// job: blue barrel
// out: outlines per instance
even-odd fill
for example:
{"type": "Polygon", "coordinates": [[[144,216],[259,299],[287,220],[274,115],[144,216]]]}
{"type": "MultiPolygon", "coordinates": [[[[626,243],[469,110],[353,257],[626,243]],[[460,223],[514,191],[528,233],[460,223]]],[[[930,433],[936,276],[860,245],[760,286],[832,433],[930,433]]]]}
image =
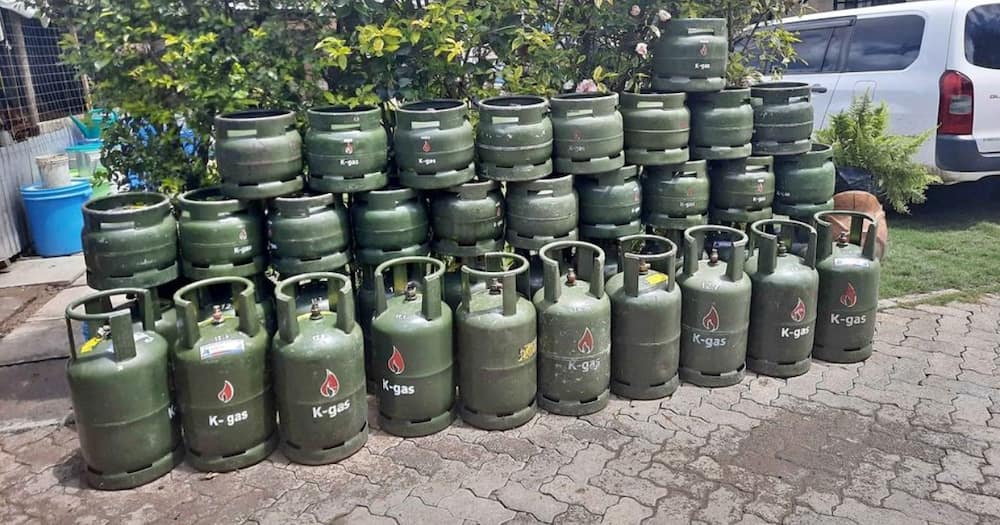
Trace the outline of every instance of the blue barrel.
{"type": "Polygon", "coordinates": [[[37,254],[46,257],[68,255],[82,251],[81,233],[83,226],[82,205],[90,198],[92,191],[90,180],[77,178],[70,185],[57,188],[43,188],[39,183],[20,188],[30,233],[37,254]]]}

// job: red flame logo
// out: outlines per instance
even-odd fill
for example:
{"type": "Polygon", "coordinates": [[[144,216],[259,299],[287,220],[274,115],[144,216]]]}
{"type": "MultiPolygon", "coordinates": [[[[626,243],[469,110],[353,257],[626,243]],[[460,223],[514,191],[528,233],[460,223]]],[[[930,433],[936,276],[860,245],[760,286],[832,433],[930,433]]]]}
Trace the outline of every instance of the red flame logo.
{"type": "Polygon", "coordinates": [[[429,140],[425,140],[422,147],[423,152],[428,153],[430,152],[432,148],[430,143],[429,140]]]}
{"type": "Polygon", "coordinates": [[[694,196],[694,192],[695,192],[693,187],[689,187],[686,191],[687,196],[690,197],[694,196]]]}
{"type": "Polygon", "coordinates": [[[321,385],[319,391],[322,396],[327,398],[331,398],[335,397],[339,390],[339,381],[335,374],[330,370],[326,368],[326,375],[325,379],[321,385]]]}
{"type": "Polygon", "coordinates": [[[712,332],[716,331],[719,327],[720,321],[720,317],[715,305],[713,304],[705,315],[702,319],[702,324],[705,329],[712,332]]]}
{"type": "Polygon", "coordinates": [[[224,384],[222,388],[217,395],[217,398],[223,403],[229,403],[233,398],[235,394],[234,388],[231,382],[224,380],[224,384]]]}
{"type": "Polygon", "coordinates": [[[594,341],[593,334],[588,326],[581,337],[578,341],[577,346],[579,352],[586,354],[592,353],[594,346],[594,341]]]}
{"type": "Polygon", "coordinates": [[[758,181],[756,187],[756,192],[759,193],[764,193],[764,185],[763,181],[758,181]]]}
{"type": "Polygon", "coordinates": [[[353,142],[346,142],[345,145],[344,150],[345,154],[353,154],[354,150],[354,147],[353,142]]]}
{"type": "Polygon", "coordinates": [[[703,57],[707,56],[709,51],[707,44],[708,43],[703,43],[699,51],[699,54],[703,57]]]}
{"type": "Polygon", "coordinates": [[[578,129],[574,129],[573,134],[573,140],[578,142],[581,138],[581,133],[578,129]]]}
{"type": "Polygon", "coordinates": [[[855,306],[857,302],[857,294],[855,289],[851,283],[849,282],[844,292],[840,298],[840,303],[846,307],[850,308],[855,306]]]}
{"type": "Polygon", "coordinates": [[[791,319],[795,322],[801,322],[805,319],[807,311],[806,310],[806,304],[799,297],[797,303],[792,310],[790,314],[791,319]]]}
{"type": "Polygon", "coordinates": [[[402,374],[405,369],[405,362],[401,354],[396,347],[393,347],[393,352],[387,362],[387,366],[390,372],[397,375],[402,374]]]}

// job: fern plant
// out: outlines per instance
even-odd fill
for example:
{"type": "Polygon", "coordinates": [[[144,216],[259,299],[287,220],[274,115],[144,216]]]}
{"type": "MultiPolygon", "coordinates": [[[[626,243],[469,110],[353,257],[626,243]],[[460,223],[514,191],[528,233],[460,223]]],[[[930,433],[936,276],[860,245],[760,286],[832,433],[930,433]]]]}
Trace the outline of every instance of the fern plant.
{"type": "Polygon", "coordinates": [[[935,130],[931,129],[917,135],[897,135],[889,133],[889,109],[885,102],[875,104],[869,93],[856,97],[849,108],[832,116],[829,127],[817,132],[818,141],[833,146],[835,165],[842,167],[852,167],[865,170],[872,175],[877,186],[886,196],[888,202],[898,213],[909,213],[909,205],[926,201],[926,190],[929,185],[941,182],[927,167],[913,161],[912,157],[935,130]]]}

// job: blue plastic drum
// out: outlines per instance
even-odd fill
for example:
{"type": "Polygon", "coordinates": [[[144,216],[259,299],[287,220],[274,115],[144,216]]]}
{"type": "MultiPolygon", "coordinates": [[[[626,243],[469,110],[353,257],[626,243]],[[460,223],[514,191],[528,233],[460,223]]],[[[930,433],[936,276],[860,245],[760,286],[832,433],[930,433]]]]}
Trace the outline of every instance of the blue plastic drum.
{"type": "Polygon", "coordinates": [[[82,206],[90,197],[92,192],[90,180],[77,178],[70,185],[57,188],[43,188],[39,183],[20,188],[31,237],[37,254],[46,257],[68,255],[82,251],[81,233],[83,225],[82,206]]]}

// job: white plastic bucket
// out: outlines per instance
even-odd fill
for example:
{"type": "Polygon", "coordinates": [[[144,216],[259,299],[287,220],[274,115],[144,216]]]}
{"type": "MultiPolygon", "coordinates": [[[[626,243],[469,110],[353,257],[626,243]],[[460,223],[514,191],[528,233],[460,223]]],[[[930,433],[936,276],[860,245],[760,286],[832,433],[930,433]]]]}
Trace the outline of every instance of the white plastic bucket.
{"type": "Polygon", "coordinates": [[[41,178],[43,188],[57,188],[67,186],[72,183],[69,167],[69,159],[67,155],[63,154],[54,154],[52,155],[45,155],[36,157],[35,160],[38,167],[41,178]]]}

